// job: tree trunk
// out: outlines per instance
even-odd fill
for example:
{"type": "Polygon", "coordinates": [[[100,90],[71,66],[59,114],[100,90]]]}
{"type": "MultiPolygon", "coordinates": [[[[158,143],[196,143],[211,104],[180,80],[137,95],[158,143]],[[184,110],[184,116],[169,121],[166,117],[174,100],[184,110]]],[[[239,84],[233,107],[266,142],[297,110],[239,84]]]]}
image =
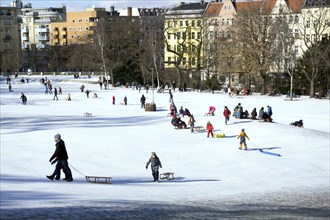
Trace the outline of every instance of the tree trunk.
{"type": "Polygon", "coordinates": [[[264,76],[260,77],[262,78],[262,84],[261,91],[261,95],[265,95],[265,94],[266,90],[265,92],[266,88],[265,90],[266,82],[266,77],[264,76]]]}
{"type": "Polygon", "coordinates": [[[314,79],[310,80],[310,98],[313,98],[314,96],[314,79]]]}

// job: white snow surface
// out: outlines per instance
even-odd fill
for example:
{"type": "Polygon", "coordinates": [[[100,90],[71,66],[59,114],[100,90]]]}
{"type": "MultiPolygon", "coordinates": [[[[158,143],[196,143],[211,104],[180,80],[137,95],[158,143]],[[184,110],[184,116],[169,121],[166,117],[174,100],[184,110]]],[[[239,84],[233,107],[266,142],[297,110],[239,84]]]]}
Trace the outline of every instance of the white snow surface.
{"type": "MultiPolygon", "coordinates": [[[[69,76],[47,76],[55,87],[62,87],[63,92],[58,101],[53,100],[53,95],[44,95],[44,86],[39,83],[40,76],[24,76],[30,83],[19,83],[20,78],[12,80],[13,92],[8,92],[8,86],[4,77],[1,78],[1,180],[1,208],[57,207],[80,204],[84,202],[121,200],[132,201],[158,201],[173,202],[185,200],[189,201],[214,200],[222,198],[241,197],[269,192],[283,192],[306,188],[328,190],[330,186],[329,181],[329,100],[304,97],[289,101],[283,96],[272,97],[255,94],[249,96],[231,97],[224,93],[196,92],[173,92],[174,101],[178,109],[182,106],[189,109],[196,119],[196,125],[206,126],[207,120],[212,123],[216,134],[225,134],[226,138],[207,138],[207,132],[191,133],[189,129],[175,130],[170,122],[171,118],[167,116],[169,109],[169,93],[154,93],[154,100],[158,109],[153,113],[140,108],[140,98],[143,93],[147,98],[147,104],[153,100],[152,90],[139,92],[131,88],[117,87],[106,90],[100,90],[96,77],[89,79],[75,79],[69,76]],[[54,135],[60,133],[67,147],[74,182],[50,181],[45,176],[53,173],[55,166],[50,164],[49,160],[55,149],[54,135]],[[241,120],[231,117],[228,126],[224,122],[223,109],[226,105],[231,111],[239,103],[250,112],[255,108],[272,106],[274,123],[268,123],[245,119],[241,120]],[[164,166],[159,172],[174,172],[175,180],[162,180],[158,183],[152,182],[151,170],[144,167],[152,152],[156,152],[164,166]],[[243,127],[250,139],[247,143],[250,151],[239,150],[239,141],[237,137],[243,127]],[[98,184],[86,182],[85,176],[113,177],[112,184],[98,184]],[[288,124],[302,118],[305,128],[292,127],[288,124]],[[210,105],[216,106],[216,116],[204,116],[210,105]],[[79,89],[82,83],[91,91],[89,100],[79,89]],[[27,105],[22,105],[20,99],[21,91],[28,97],[27,105]],[[282,155],[277,156],[260,152],[259,149],[282,155]],[[122,105],[125,94],[128,99],[128,106],[122,105]],[[71,102],[64,100],[69,92],[72,98],[71,102]],[[84,112],[91,112],[93,117],[84,117],[84,112]],[[95,99],[91,98],[95,91],[100,98],[95,99]],[[112,104],[112,95],[116,96],[116,105],[112,104]],[[64,199],[71,202],[60,202],[64,199]]],[[[182,118],[188,123],[188,117],[182,118]]]]}

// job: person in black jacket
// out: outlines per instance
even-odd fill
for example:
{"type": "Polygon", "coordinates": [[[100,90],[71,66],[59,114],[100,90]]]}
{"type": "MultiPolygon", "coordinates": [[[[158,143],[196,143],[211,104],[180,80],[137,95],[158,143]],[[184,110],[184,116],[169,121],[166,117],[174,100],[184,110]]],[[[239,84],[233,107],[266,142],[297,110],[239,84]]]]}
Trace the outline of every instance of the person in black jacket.
{"type": "Polygon", "coordinates": [[[65,145],[64,141],[61,139],[61,135],[60,134],[56,134],[54,138],[54,139],[56,143],[56,149],[54,153],[49,160],[53,165],[56,161],[57,162],[56,167],[52,175],[48,176],[46,176],[48,179],[53,180],[55,176],[60,176],[60,172],[62,168],[64,169],[66,176],[65,180],[69,182],[73,181],[72,174],[70,169],[68,165],[68,156],[65,145]]]}
{"type": "Polygon", "coordinates": [[[151,168],[153,177],[154,178],[153,182],[158,182],[159,178],[159,168],[162,168],[161,162],[159,158],[157,156],[155,152],[153,152],[152,151],[151,156],[146,164],[146,169],[148,169],[148,165],[151,164],[151,168]]]}

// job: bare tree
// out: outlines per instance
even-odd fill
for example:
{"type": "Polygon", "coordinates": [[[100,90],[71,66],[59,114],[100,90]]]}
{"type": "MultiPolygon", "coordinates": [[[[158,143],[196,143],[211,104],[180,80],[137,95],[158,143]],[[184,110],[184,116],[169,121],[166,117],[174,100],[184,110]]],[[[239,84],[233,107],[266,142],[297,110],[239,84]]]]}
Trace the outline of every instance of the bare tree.
{"type": "Polygon", "coordinates": [[[329,48],[325,50],[320,50],[317,46],[319,41],[328,37],[329,29],[330,29],[329,22],[329,18],[330,10],[328,6],[320,6],[318,7],[312,7],[303,9],[301,16],[302,21],[297,21],[297,25],[299,26],[300,35],[302,43],[300,48],[303,52],[305,57],[309,57],[309,64],[310,68],[304,68],[304,66],[300,67],[307,78],[310,84],[310,97],[313,97],[315,93],[314,91],[315,83],[316,78],[320,75],[320,64],[322,61],[322,57],[325,57],[328,52],[329,48]]]}
{"type": "Polygon", "coordinates": [[[277,59],[281,48],[277,48],[278,41],[276,40],[287,26],[282,24],[285,23],[285,19],[279,17],[275,20],[265,8],[253,7],[250,8],[243,13],[237,15],[233,31],[233,40],[235,45],[238,45],[237,50],[239,56],[241,60],[241,64],[242,72],[245,72],[251,75],[256,75],[261,78],[262,81],[261,94],[265,94],[265,89],[267,76],[269,73],[270,68],[277,59]]]}

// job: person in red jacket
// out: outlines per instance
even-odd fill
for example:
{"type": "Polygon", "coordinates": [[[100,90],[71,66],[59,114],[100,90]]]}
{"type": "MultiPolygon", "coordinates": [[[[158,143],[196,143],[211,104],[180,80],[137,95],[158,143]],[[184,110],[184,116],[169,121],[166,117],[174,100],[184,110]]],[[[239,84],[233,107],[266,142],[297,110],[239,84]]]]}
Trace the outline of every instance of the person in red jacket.
{"type": "Polygon", "coordinates": [[[212,123],[211,125],[210,121],[208,121],[206,126],[207,132],[208,130],[207,136],[208,138],[211,133],[212,139],[214,137],[213,132],[213,128],[214,130],[212,123]]]}
{"type": "Polygon", "coordinates": [[[226,105],[224,108],[223,116],[224,115],[225,119],[225,123],[227,126],[227,123],[229,120],[231,113],[231,112],[227,107],[226,105]]]}

